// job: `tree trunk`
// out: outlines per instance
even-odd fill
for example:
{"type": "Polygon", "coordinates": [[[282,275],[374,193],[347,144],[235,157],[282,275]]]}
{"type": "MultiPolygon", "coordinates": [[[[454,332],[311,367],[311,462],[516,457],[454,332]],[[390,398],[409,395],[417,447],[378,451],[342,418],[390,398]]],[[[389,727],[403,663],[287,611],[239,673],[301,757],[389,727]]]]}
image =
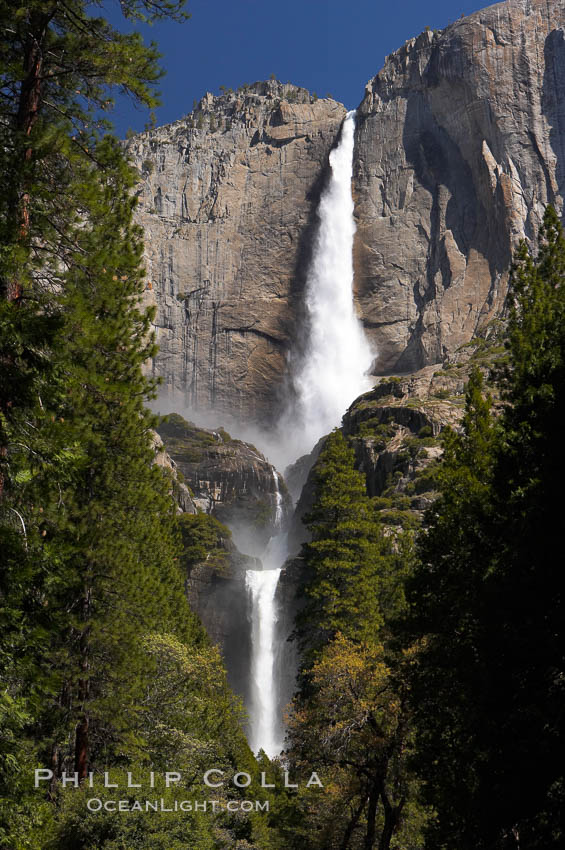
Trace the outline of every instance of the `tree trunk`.
{"type": "Polygon", "coordinates": [[[350,840],[368,799],[363,797],[359,806],[354,812],[348,824],[341,843],[340,846],[340,850],[348,850],[350,840]]]}
{"type": "Polygon", "coordinates": [[[83,602],[83,618],[85,625],[80,638],[80,652],[81,656],[80,665],[82,674],[78,684],[78,701],[81,713],[75,732],[75,770],[78,774],[79,782],[86,778],[88,770],[89,744],[89,717],[88,713],[89,681],[88,675],[89,665],[89,642],[90,628],[89,624],[91,603],[91,592],[88,577],[86,578],[83,602]]]}
{"type": "MultiPolygon", "coordinates": [[[[49,25],[55,10],[47,13],[31,15],[27,23],[27,35],[24,47],[23,69],[24,77],[21,84],[17,112],[15,120],[16,145],[22,136],[29,138],[38,118],[42,104],[42,78],[44,55],[44,44],[49,25]]],[[[22,159],[15,168],[15,180],[16,184],[13,188],[11,206],[11,217],[17,229],[15,237],[18,242],[23,242],[28,239],[30,232],[30,205],[29,182],[26,173],[33,156],[33,149],[30,142],[24,148],[22,159]]],[[[3,282],[2,295],[6,300],[18,303],[22,296],[22,278],[15,274],[3,282]]]]}
{"type": "MultiPolygon", "coordinates": [[[[24,75],[21,84],[17,111],[14,123],[16,151],[18,149],[21,136],[29,138],[38,117],[42,104],[43,47],[50,22],[55,12],[54,8],[51,12],[29,16],[22,68],[24,75]]],[[[8,205],[9,217],[14,227],[14,239],[17,244],[29,239],[30,229],[30,197],[26,172],[32,159],[33,151],[31,144],[26,144],[22,158],[18,152],[18,160],[14,165],[13,185],[5,187],[9,200],[8,205]]],[[[19,305],[23,294],[22,277],[16,272],[10,273],[4,279],[0,278],[0,297],[19,305]]],[[[7,448],[4,435],[0,433],[0,455],[4,463],[7,456],[7,448]]],[[[0,501],[4,491],[4,474],[0,469],[0,501]]],[[[0,399],[3,412],[7,413],[7,399],[0,399]]]]}
{"type": "Polygon", "coordinates": [[[384,824],[379,843],[379,850],[389,850],[392,837],[397,823],[396,812],[394,808],[389,804],[384,806],[384,824]]]}
{"type": "Polygon", "coordinates": [[[391,804],[383,784],[380,795],[383,804],[384,814],[384,824],[379,843],[379,850],[389,850],[391,840],[398,825],[405,800],[403,798],[398,805],[394,806],[391,804]]]}
{"type": "Polygon", "coordinates": [[[380,779],[374,781],[370,788],[368,800],[367,819],[367,829],[365,839],[364,850],[373,850],[376,838],[376,816],[381,784],[380,779]]]}
{"type": "Polygon", "coordinates": [[[51,750],[51,757],[50,764],[53,775],[50,781],[48,795],[48,799],[52,802],[56,799],[57,789],[57,780],[60,775],[60,769],[59,750],[58,745],[54,743],[51,750]]]}
{"type": "Polygon", "coordinates": [[[75,738],[75,772],[78,774],[79,782],[81,782],[86,778],[88,770],[89,734],[89,721],[88,712],[84,711],[76,727],[75,738]]]}

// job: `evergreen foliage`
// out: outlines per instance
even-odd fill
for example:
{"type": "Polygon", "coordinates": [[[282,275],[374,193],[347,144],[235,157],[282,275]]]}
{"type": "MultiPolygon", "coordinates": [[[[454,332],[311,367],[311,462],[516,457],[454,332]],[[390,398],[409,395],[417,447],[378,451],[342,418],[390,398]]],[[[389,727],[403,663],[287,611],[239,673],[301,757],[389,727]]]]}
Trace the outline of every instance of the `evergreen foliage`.
{"type": "Polygon", "coordinates": [[[471,821],[469,801],[477,784],[477,742],[468,736],[471,714],[477,723],[486,709],[484,671],[481,663],[484,649],[480,623],[483,615],[483,584],[489,569],[489,559],[484,547],[490,512],[489,495],[492,476],[494,429],[490,398],[483,398],[483,378],[477,369],[471,376],[467,389],[463,434],[447,430],[443,434],[444,453],[437,482],[440,495],[426,517],[427,527],[419,539],[417,572],[410,585],[416,636],[424,638],[416,680],[414,704],[419,730],[419,757],[426,759],[423,771],[434,804],[441,814],[454,806],[460,807],[470,834],[475,834],[479,824],[471,821]],[[457,759],[452,758],[455,749],[458,753],[457,759]]]}
{"type": "Polygon", "coordinates": [[[282,826],[291,847],[323,848],[374,847],[376,842],[386,850],[393,840],[409,842],[405,846],[417,848],[427,814],[418,804],[416,783],[410,769],[411,734],[406,699],[408,657],[392,647],[394,623],[404,609],[403,582],[410,565],[410,547],[407,535],[387,536],[380,524],[377,512],[367,493],[363,475],[354,468],[355,454],[341,431],[334,431],[327,439],[316,466],[316,494],[312,510],[305,519],[313,539],[303,549],[305,583],[299,594],[305,600],[297,622],[297,632],[302,648],[299,691],[293,703],[289,722],[290,762],[306,773],[313,765],[323,777],[325,787],[314,795],[311,788],[298,797],[304,820],[288,834],[282,826]]]}
{"type": "MultiPolygon", "coordinates": [[[[99,111],[111,108],[110,90],[117,87],[148,107],[156,103],[153,85],[160,75],[155,46],[144,47],[138,35],[122,35],[84,2],[1,3],[0,166],[4,189],[0,201],[0,632],[0,845],[7,850],[90,847],[196,847],[233,846],[267,829],[263,816],[219,815],[108,816],[87,811],[88,788],[61,794],[56,780],[63,772],[94,773],[96,793],[103,798],[114,792],[99,787],[103,770],[145,772],[153,766],[186,771],[189,790],[197,800],[208,794],[194,774],[212,759],[229,774],[246,768],[256,778],[258,769],[243,736],[241,708],[229,690],[221,661],[188,605],[183,589],[188,567],[198,556],[220,558],[220,528],[179,520],[169,477],[155,462],[154,418],[145,407],[156,386],[142,374],[142,364],[155,352],[150,311],[140,306],[144,290],[141,232],[133,223],[135,174],[125,161],[122,146],[104,131],[99,111]],[[33,768],[51,768],[55,777],[48,793],[33,788],[33,768]]],[[[129,0],[120,6],[130,18],[182,17],[182,2],[129,0]]],[[[232,788],[224,797],[242,797],[245,791],[232,788]]]]}
{"type": "MultiPolygon", "coordinates": [[[[0,27],[2,42],[0,54],[0,169],[4,190],[0,199],[0,281],[2,294],[9,299],[21,299],[33,279],[33,267],[45,267],[46,258],[59,258],[66,245],[66,229],[72,209],[73,198],[64,190],[72,176],[72,162],[92,158],[99,131],[109,125],[99,116],[113,107],[112,90],[128,93],[139,104],[152,108],[157,102],[154,85],[161,75],[156,45],[144,46],[139,33],[122,34],[96,13],[98,4],[88,4],[80,0],[66,2],[37,0],[10,2],[0,2],[0,27]]],[[[119,5],[129,19],[158,20],[167,16],[182,20],[184,0],[128,0],[119,5]]]]}
{"type": "Polygon", "coordinates": [[[513,270],[507,344],[508,360],[497,376],[505,406],[495,422],[477,374],[469,382],[463,435],[447,435],[440,498],[428,516],[428,527],[419,545],[419,566],[410,592],[415,632],[424,642],[414,682],[418,722],[421,769],[427,780],[429,797],[439,814],[430,847],[504,849],[562,847],[565,779],[563,769],[563,679],[565,667],[565,645],[560,548],[560,492],[565,466],[561,434],[565,400],[564,386],[565,350],[564,296],[565,244],[561,225],[552,207],[547,209],[539,238],[539,253],[534,257],[522,244],[513,270]]]}
{"type": "Polygon", "coordinates": [[[199,512],[195,514],[183,514],[178,517],[177,522],[179,526],[183,544],[182,567],[188,577],[196,564],[204,562],[220,571],[227,566],[228,557],[227,542],[231,540],[231,531],[212,515],[199,512]]]}
{"type": "Polygon", "coordinates": [[[384,620],[383,604],[394,608],[397,603],[394,579],[389,576],[392,545],[384,536],[375,511],[367,494],[363,475],[354,468],[354,453],[341,431],[336,430],[328,438],[316,466],[316,498],[312,509],[304,519],[312,538],[303,550],[305,582],[299,596],[306,600],[298,621],[297,631],[307,666],[313,654],[338,632],[355,640],[362,640],[372,636],[382,627],[384,620]]]}

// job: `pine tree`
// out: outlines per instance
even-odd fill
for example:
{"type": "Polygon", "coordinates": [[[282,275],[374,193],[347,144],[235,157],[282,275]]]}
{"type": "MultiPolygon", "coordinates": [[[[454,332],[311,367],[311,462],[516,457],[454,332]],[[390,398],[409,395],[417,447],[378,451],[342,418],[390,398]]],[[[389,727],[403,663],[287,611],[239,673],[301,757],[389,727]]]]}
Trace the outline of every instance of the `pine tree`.
{"type": "Polygon", "coordinates": [[[489,830],[511,836],[500,843],[505,847],[558,848],[564,843],[565,791],[563,715],[565,668],[565,646],[563,582],[560,558],[562,513],[559,496],[565,471],[565,453],[562,436],[565,399],[565,242],[562,226],[553,208],[547,208],[539,237],[539,250],[535,259],[522,247],[513,273],[511,309],[508,332],[509,367],[501,377],[501,389],[506,403],[502,421],[504,438],[495,469],[494,506],[496,517],[497,557],[493,563],[489,607],[489,637],[494,645],[491,678],[493,723],[488,741],[489,756],[484,765],[484,783],[498,798],[497,804],[485,808],[489,830]],[[519,781],[517,771],[531,780],[519,781]]]}
{"type": "Polygon", "coordinates": [[[354,467],[354,453],[340,430],[336,430],[328,437],[316,466],[316,494],[312,511],[303,519],[313,538],[303,549],[305,584],[299,596],[306,600],[298,619],[298,634],[307,660],[337,632],[354,639],[361,639],[374,634],[384,624],[381,600],[386,597],[387,558],[391,553],[391,544],[385,538],[366,490],[364,478],[354,467]]]}
{"type": "Polygon", "coordinates": [[[139,309],[138,300],[143,290],[140,234],[132,223],[132,175],[115,143],[108,139],[97,151],[97,159],[104,162],[103,172],[87,166],[73,189],[83,221],[74,234],[77,258],[64,276],[59,302],[62,327],[53,344],[53,372],[42,402],[49,411],[48,423],[35,419],[47,450],[38,453],[38,441],[14,460],[19,471],[8,492],[17,494],[17,511],[27,531],[29,573],[21,573],[21,547],[6,555],[3,572],[5,600],[14,612],[13,627],[27,642],[39,629],[43,640],[36,659],[27,654],[31,676],[43,666],[53,669],[48,677],[34,680],[43,698],[42,718],[44,745],[54,747],[46,759],[72,759],[80,776],[85,775],[93,748],[121,746],[129,724],[127,704],[135,704],[138,633],[158,627],[190,637],[194,622],[183,596],[183,579],[179,567],[174,508],[163,472],[153,464],[152,417],[143,406],[153,387],[142,375],[141,366],[154,349],[149,330],[151,313],[139,309]],[[70,725],[77,734],[71,753],[63,745],[70,725]]]}
{"type": "MultiPolygon", "coordinates": [[[[42,252],[47,233],[51,238],[61,237],[60,202],[65,199],[52,190],[60,188],[56,180],[65,174],[68,158],[76,155],[89,157],[95,132],[105,124],[97,115],[112,108],[111,90],[116,89],[129,94],[140,103],[152,108],[156,102],[154,84],[161,74],[155,45],[144,46],[139,33],[124,34],[113,28],[105,18],[91,14],[97,7],[78,0],[32,0],[9,2],[0,3],[0,28],[2,43],[0,66],[2,89],[0,97],[1,129],[1,162],[4,190],[1,203],[2,242],[5,247],[0,270],[3,296],[9,300],[22,298],[24,284],[32,281],[29,273],[22,275],[15,265],[37,251],[37,236],[42,240],[42,252]]],[[[183,0],[129,0],[119,6],[127,19],[157,20],[167,17],[183,19],[183,0]]]]}
{"type": "MultiPolygon", "coordinates": [[[[72,484],[86,456],[79,434],[62,421],[60,400],[53,396],[52,388],[61,378],[54,369],[64,359],[61,326],[69,331],[58,294],[71,278],[69,270],[83,267],[86,234],[84,219],[93,212],[79,187],[87,177],[94,187],[103,169],[115,170],[116,157],[108,157],[96,139],[107,124],[97,115],[112,108],[111,89],[119,89],[148,107],[156,102],[153,87],[160,74],[155,46],[144,47],[138,34],[123,35],[101,17],[92,15],[93,7],[81,2],[32,2],[0,3],[0,71],[3,80],[0,95],[0,169],[4,188],[0,199],[0,324],[2,331],[0,347],[0,520],[2,527],[2,584],[9,589],[9,633],[15,642],[18,629],[26,646],[39,646],[43,628],[57,630],[44,597],[52,560],[46,507],[57,491],[61,508],[63,491],[72,484]]],[[[121,9],[130,18],[182,17],[182,2],[122,2],[121,9]]],[[[95,269],[90,268],[91,286],[96,285],[95,269]]]]}
{"type": "MultiPolygon", "coordinates": [[[[142,374],[141,366],[154,350],[150,329],[151,312],[140,311],[138,301],[144,288],[140,263],[142,247],[139,231],[132,225],[132,177],[117,146],[109,140],[100,145],[96,158],[105,164],[98,181],[90,168],[74,190],[89,223],[77,230],[76,238],[83,260],[66,274],[62,299],[66,340],[59,343],[61,394],[58,411],[83,454],[65,496],[64,567],[68,572],[62,590],[73,621],[68,633],[72,647],[70,662],[82,672],[73,675],[76,689],[71,710],[80,712],[75,749],[75,769],[85,775],[89,756],[89,701],[102,700],[107,717],[111,717],[116,696],[125,703],[134,701],[136,645],[137,633],[159,626],[168,631],[180,627],[173,608],[183,609],[181,573],[172,560],[178,555],[173,530],[174,512],[162,472],[152,466],[153,452],[150,428],[156,423],[143,406],[153,387],[142,374]],[[106,666],[101,668],[103,688],[90,671],[92,653],[112,659],[111,676],[106,666]]],[[[59,516],[53,517],[56,546],[61,546],[59,516]]]]}
{"type": "MultiPolygon", "coordinates": [[[[488,529],[491,523],[491,490],[496,432],[490,396],[485,398],[482,374],[477,370],[471,374],[467,387],[462,434],[447,429],[443,435],[444,452],[439,480],[440,496],[429,511],[418,544],[417,570],[408,585],[412,637],[423,641],[415,668],[413,706],[419,733],[418,754],[427,787],[429,801],[440,813],[440,824],[449,823],[449,839],[465,846],[465,835],[473,836],[478,842],[479,829],[477,765],[481,758],[476,731],[486,711],[485,684],[487,659],[485,655],[484,583],[489,571],[488,529]]],[[[434,838],[442,848],[443,834],[439,831],[434,838]]]]}
{"type": "Polygon", "coordinates": [[[364,477],[355,467],[355,454],[341,431],[334,431],[327,439],[316,465],[314,505],[305,520],[313,538],[302,550],[304,582],[299,594],[303,604],[296,625],[302,651],[298,692],[293,702],[289,725],[289,760],[304,770],[319,769],[327,783],[313,807],[310,796],[299,801],[303,808],[303,826],[291,838],[291,846],[373,848],[377,839],[382,850],[388,850],[394,837],[402,841],[414,826],[414,818],[426,819],[415,801],[415,788],[408,762],[410,747],[409,715],[405,709],[404,659],[392,646],[393,623],[404,607],[403,581],[411,555],[403,540],[386,536],[367,492],[364,477]]]}
{"type": "MultiPolygon", "coordinates": [[[[20,337],[21,350],[36,353],[34,367],[38,381],[37,369],[49,362],[49,337],[53,313],[53,291],[61,284],[61,271],[73,249],[70,232],[76,225],[76,204],[72,194],[73,174],[78,164],[95,161],[97,140],[109,123],[99,116],[112,110],[112,91],[126,93],[142,106],[153,107],[157,102],[154,86],[161,74],[155,45],[144,46],[138,33],[122,34],[103,17],[91,14],[97,6],[77,0],[66,2],[37,0],[9,2],[0,2],[0,175],[3,188],[0,201],[0,322],[7,337],[20,337]],[[25,307],[21,314],[13,307],[25,307]]],[[[0,385],[0,499],[3,493],[6,468],[10,463],[9,432],[15,409],[21,409],[26,398],[19,392],[21,357],[5,347],[0,352],[0,370],[8,375],[0,385]]],[[[156,20],[166,17],[182,20],[184,0],[128,0],[119,7],[129,19],[156,20]]]]}

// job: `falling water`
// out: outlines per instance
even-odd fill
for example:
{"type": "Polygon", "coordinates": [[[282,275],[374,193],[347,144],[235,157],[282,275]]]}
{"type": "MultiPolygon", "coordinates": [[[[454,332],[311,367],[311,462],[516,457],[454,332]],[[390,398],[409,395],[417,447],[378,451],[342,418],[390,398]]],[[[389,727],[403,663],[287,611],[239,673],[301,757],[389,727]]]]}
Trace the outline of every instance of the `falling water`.
{"type": "Polygon", "coordinates": [[[278,695],[274,676],[275,654],[275,631],[277,619],[276,601],[275,597],[282,566],[287,556],[287,535],[282,529],[284,515],[282,494],[280,490],[279,475],[273,467],[275,506],[274,526],[278,533],[271,537],[262,558],[263,570],[246,570],[246,587],[251,601],[251,639],[252,647],[250,701],[249,707],[250,725],[249,742],[253,752],[263,748],[269,757],[277,755],[282,750],[282,724],[278,715],[278,695]]]}
{"type": "MultiPolygon", "coordinates": [[[[317,441],[339,423],[348,405],[372,385],[367,375],[374,357],[355,312],[353,300],[353,240],[355,229],[351,188],[355,119],[355,111],[347,113],[338,145],[330,154],[331,177],[321,197],[318,211],[319,225],[306,285],[306,305],[308,333],[304,354],[294,374],[296,404],[286,418],[280,439],[292,446],[294,458],[310,451],[317,441]]],[[[252,643],[250,717],[250,745],[255,752],[262,747],[269,756],[277,755],[282,747],[282,724],[278,714],[278,696],[274,673],[276,654],[276,590],[282,566],[287,556],[287,535],[283,532],[283,504],[278,475],[275,471],[275,527],[282,530],[272,538],[263,556],[264,571],[246,571],[246,585],[250,595],[252,616],[252,643]]]]}
{"type": "Polygon", "coordinates": [[[279,476],[276,470],[273,467],[273,474],[275,490],[275,516],[274,523],[275,529],[280,530],[282,526],[283,518],[283,498],[280,491],[279,480],[279,476]]]}
{"type": "Polygon", "coordinates": [[[331,172],[328,184],[321,197],[318,210],[319,225],[306,285],[306,308],[309,334],[304,354],[294,378],[297,401],[295,435],[303,453],[309,452],[319,439],[340,423],[342,415],[353,400],[372,386],[367,374],[374,358],[355,311],[353,299],[353,239],[355,231],[354,208],[351,189],[355,120],[355,111],[350,111],[344,121],[339,142],[329,157],[331,172]]]}
{"type": "Polygon", "coordinates": [[[250,722],[249,745],[255,753],[262,747],[270,758],[277,755],[282,748],[280,721],[277,715],[277,697],[273,673],[275,658],[275,628],[277,617],[275,596],[281,568],[258,571],[249,569],[246,573],[246,586],[251,598],[252,621],[251,626],[252,651],[251,670],[251,695],[249,708],[250,722]]]}

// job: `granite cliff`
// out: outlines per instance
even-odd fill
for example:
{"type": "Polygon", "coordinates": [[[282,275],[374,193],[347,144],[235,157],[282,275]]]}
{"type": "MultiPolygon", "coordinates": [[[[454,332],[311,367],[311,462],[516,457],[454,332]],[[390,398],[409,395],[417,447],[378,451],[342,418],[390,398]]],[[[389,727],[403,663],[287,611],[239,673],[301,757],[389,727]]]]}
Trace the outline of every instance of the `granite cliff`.
{"type": "Polygon", "coordinates": [[[207,93],[190,115],[175,123],[134,137],[128,149],[140,173],[138,220],[145,232],[148,283],[147,301],[157,306],[156,328],[159,351],[152,368],[164,378],[166,391],[178,390],[183,404],[192,409],[209,409],[241,419],[265,422],[270,421],[286,369],[288,347],[292,343],[311,243],[313,220],[327,158],[345,115],[345,107],[330,99],[317,99],[296,86],[269,81],[216,97],[207,93]]]}
{"type": "Polygon", "coordinates": [[[366,327],[377,343],[376,372],[411,371],[442,360],[502,310],[512,253],[521,237],[534,241],[547,202],[562,210],[565,170],[565,8],[563,0],[508,0],[466,17],[438,32],[426,31],[387,58],[384,68],[369,83],[358,111],[357,146],[354,180],[358,226],[355,254],[357,294],[366,327]]]}
{"type": "MultiPolygon", "coordinates": [[[[534,241],[545,203],[552,202],[561,211],[565,174],[565,4],[560,0],[508,0],[455,22],[442,31],[422,33],[388,57],[382,70],[367,85],[357,116],[353,187],[356,205],[355,282],[358,310],[377,351],[375,375],[414,371],[447,357],[502,311],[512,250],[522,236],[534,241]]],[[[316,207],[326,175],[328,155],[338,136],[346,109],[331,99],[317,99],[303,89],[269,80],[215,97],[208,93],[188,116],[175,123],[137,136],[128,145],[140,175],[138,219],[145,231],[149,302],[156,304],[159,352],[151,368],[165,379],[165,390],[178,390],[186,408],[213,410],[268,425],[276,417],[288,370],[288,353],[298,345],[303,288],[316,221],[316,207]]]]}

